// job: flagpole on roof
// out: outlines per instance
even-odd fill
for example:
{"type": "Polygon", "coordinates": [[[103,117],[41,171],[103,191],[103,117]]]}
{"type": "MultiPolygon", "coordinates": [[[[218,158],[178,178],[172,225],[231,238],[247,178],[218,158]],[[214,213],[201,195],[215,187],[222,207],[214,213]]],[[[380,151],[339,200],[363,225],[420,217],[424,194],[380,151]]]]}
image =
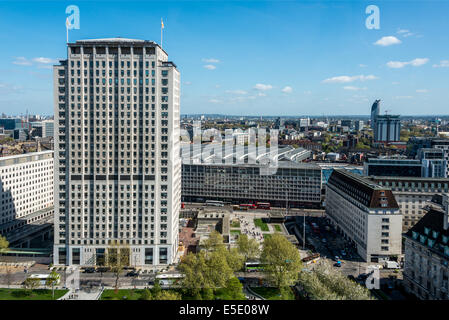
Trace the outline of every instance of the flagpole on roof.
{"type": "Polygon", "coordinates": [[[66,41],[68,44],[69,40],[68,33],[70,22],[69,23],[69,19],[67,16],[66,21],[66,41]]]}
{"type": "Polygon", "coordinates": [[[162,18],[161,19],[161,49],[163,46],[163,32],[164,26],[162,18]]]}

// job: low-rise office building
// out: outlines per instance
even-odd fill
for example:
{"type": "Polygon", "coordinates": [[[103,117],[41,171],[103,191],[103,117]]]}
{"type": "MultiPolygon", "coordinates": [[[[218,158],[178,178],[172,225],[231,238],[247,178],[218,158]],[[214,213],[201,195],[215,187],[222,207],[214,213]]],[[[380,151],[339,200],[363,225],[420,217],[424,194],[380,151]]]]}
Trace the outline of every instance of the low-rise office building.
{"type": "Polygon", "coordinates": [[[422,168],[421,161],[416,159],[401,159],[373,158],[369,158],[364,163],[364,175],[369,176],[383,176],[416,177],[421,177],[421,172],[422,168]]]}
{"type": "Polygon", "coordinates": [[[405,252],[403,277],[405,290],[423,300],[445,300],[449,299],[448,291],[449,273],[449,228],[448,195],[442,196],[441,208],[432,207],[415,226],[408,231],[404,236],[404,240],[405,252]]]}
{"type": "Polygon", "coordinates": [[[285,207],[288,199],[288,207],[297,208],[301,207],[308,208],[321,208],[321,169],[318,165],[280,161],[275,174],[269,175],[262,174],[262,166],[258,164],[212,164],[208,163],[196,164],[182,164],[182,200],[189,202],[203,202],[207,200],[218,200],[238,204],[260,202],[269,202],[272,206],[285,207]]]}
{"type": "Polygon", "coordinates": [[[270,151],[254,159],[256,151],[249,148],[239,149],[232,149],[220,155],[210,150],[208,146],[202,145],[195,154],[188,144],[182,147],[184,154],[190,156],[183,156],[182,173],[182,187],[181,191],[182,201],[191,202],[203,202],[207,200],[215,200],[238,204],[243,204],[259,202],[269,202],[271,206],[282,207],[288,206],[294,208],[320,208],[322,195],[321,168],[315,164],[296,162],[301,160],[303,149],[296,149],[290,146],[280,147],[275,153],[274,157],[278,159],[276,166],[269,166],[264,163],[263,158],[269,155],[270,151]]]}
{"type": "Polygon", "coordinates": [[[380,262],[397,259],[401,254],[401,239],[402,217],[399,212],[399,208],[391,189],[383,187],[363,177],[345,170],[335,169],[330,177],[326,186],[326,215],[334,226],[348,239],[354,244],[358,253],[366,262],[380,262]]]}
{"type": "Polygon", "coordinates": [[[54,171],[53,164],[53,151],[45,151],[4,157],[0,158],[0,234],[8,236],[27,224],[36,223],[44,219],[50,219],[53,215],[53,191],[54,193],[53,180],[54,171]]]}

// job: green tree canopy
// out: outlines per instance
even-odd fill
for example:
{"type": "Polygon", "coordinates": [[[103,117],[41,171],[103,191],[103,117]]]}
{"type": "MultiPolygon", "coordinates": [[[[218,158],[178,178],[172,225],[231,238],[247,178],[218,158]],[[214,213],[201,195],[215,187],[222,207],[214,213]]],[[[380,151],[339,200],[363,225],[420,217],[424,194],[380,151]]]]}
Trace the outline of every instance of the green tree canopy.
{"type": "Polygon", "coordinates": [[[0,236],[0,253],[7,250],[9,246],[9,242],[6,239],[6,237],[0,236]]]}
{"type": "Polygon", "coordinates": [[[373,299],[368,289],[351,280],[340,272],[335,270],[327,262],[323,262],[310,271],[301,271],[299,279],[299,283],[310,299],[317,300],[371,300],[373,299]]]}
{"type": "Polygon", "coordinates": [[[265,264],[264,271],[275,286],[279,289],[283,287],[292,285],[297,281],[301,264],[300,256],[297,248],[287,240],[285,236],[275,233],[269,238],[265,239],[261,256],[261,262],[265,264]]]}
{"type": "Polygon", "coordinates": [[[250,238],[245,234],[241,234],[238,238],[237,243],[238,247],[238,251],[243,255],[245,262],[249,260],[255,259],[259,258],[260,254],[260,250],[259,243],[254,239],[250,238]]]}

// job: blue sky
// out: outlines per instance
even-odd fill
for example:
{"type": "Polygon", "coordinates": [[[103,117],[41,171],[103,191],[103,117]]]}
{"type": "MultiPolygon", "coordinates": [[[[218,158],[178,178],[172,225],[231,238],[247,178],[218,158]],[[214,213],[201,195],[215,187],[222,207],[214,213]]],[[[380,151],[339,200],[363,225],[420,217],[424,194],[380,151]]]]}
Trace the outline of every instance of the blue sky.
{"type": "Polygon", "coordinates": [[[378,98],[383,100],[382,111],[399,114],[449,114],[449,1],[323,1],[315,0],[285,1],[107,1],[0,1],[0,111],[9,114],[32,113],[53,114],[52,63],[66,56],[65,8],[69,5],[77,5],[80,10],[80,30],[70,30],[70,42],[81,39],[117,36],[160,41],[160,20],[162,16],[165,25],[163,47],[181,71],[182,86],[181,113],[216,113],[240,115],[335,115],[368,114],[373,101],[378,98]],[[380,8],[380,30],[367,29],[365,8],[372,3],[380,8]]]}

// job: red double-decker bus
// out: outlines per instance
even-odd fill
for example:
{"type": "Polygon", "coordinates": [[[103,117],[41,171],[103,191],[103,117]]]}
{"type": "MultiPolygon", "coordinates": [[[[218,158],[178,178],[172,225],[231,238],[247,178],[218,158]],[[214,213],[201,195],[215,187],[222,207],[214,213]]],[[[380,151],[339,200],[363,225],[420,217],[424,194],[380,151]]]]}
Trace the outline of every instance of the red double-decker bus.
{"type": "Polygon", "coordinates": [[[270,203],[258,202],[256,202],[256,206],[258,210],[259,209],[270,210],[271,208],[270,203]]]}

